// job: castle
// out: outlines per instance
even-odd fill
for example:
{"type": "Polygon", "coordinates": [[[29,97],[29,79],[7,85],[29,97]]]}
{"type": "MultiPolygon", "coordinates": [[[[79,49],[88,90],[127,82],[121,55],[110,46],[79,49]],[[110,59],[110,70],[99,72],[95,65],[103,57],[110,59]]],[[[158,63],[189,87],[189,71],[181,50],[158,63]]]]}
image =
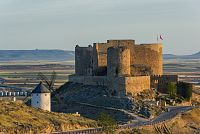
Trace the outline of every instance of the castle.
{"type": "Polygon", "coordinates": [[[121,97],[129,94],[133,95],[138,93],[146,89],[150,89],[151,88],[159,85],[159,83],[161,84],[162,80],[174,81],[178,81],[177,76],[164,76],[163,73],[162,47],[162,44],[158,43],[150,44],[135,44],[135,40],[108,40],[107,43],[94,43],[93,46],[89,45],[88,47],[79,47],[78,44],[75,48],[75,74],[68,77],[70,82],[81,83],[85,85],[97,85],[106,86],[110,92],[114,95],[121,97]]]}

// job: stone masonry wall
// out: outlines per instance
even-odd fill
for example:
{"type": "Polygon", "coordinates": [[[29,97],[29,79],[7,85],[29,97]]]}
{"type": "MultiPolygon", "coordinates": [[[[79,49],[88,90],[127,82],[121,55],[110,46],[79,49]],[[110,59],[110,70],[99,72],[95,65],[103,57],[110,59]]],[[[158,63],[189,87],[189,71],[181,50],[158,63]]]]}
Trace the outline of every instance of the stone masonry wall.
{"type": "Polygon", "coordinates": [[[107,76],[130,76],[130,49],[128,49],[128,48],[124,46],[119,46],[121,47],[112,47],[108,48],[107,57],[107,62],[108,60],[107,67],[107,76]]]}
{"type": "Polygon", "coordinates": [[[109,47],[125,46],[126,47],[130,50],[130,56],[131,74],[132,76],[136,76],[141,73],[140,72],[136,72],[140,70],[141,69],[136,69],[133,67],[134,65],[145,66],[148,68],[151,68],[152,72],[152,75],[161,75],[163,74],[162,55],[162,45],[160,44],[147,44],[135,45],[135,41],[133,40],[108,40],[107,43],[94,43],[94,46],[84,47],[76,47],[75,53],[75,57],[76,63],[75,61],[76,74],[79,75],[96,75],[101,76],[106,75],[107,65],[107,51],[109,47]]]}
{"type": "Polygon", "coordinates": [[[166,85],[167,87],[167,84],[171,82],[176,83],[179,81],[178,76],[179,75],[152,75],[151,78],[151,87],[154,88],[155,88],[159,91],[165,93],[167,92],[166,85]]]}
{"type": "Polygon", "coordinates": [[[94,43],[93,49],[94,53],[93,60],[93,64],[94,70],[97,70],[107,66],[107,49],[110,47],[125,46],[130,49],[131,59],[130,59],[132,64],[132,61],[133,63],[135,58],[134,49],[135,41],[133,40],[108,40],[107,43],[94,43]]]}
{"type": "MultiPolygon", "coordinates": [[[[138,64],[144,65],[151,68],[153,74],[151,75],[162,75],[163,73],[163,69],[162,52],[162,45],[160,44],[144,44],[142,45],[136,45],[135,48],[136,55],[136,59],[135,63],[138,64]]],[[[134,74],[134,72],[131,73],[134,74]]]]}
{"type": "Polygon", "coordinates": [[[70,82],[81,83],[85,85],[94,85],[107,86],[109,90],[112,94],[117,96],[122,97],[126,95],[131,94],[133,95],[138,93],[146,89],[150,89],[150,77],[148,76],[127,77],[116,77],[98,76],[81,76],[71,75],[70,74],[69,79],[70,82]]]}
{"type": "Polygon", "coordinates": [[[146,89],[150,89],[150,76],[139,76],[135,77],[125,77],[126,94],[131,94],[133,95],[138,93],[141,92],[146,89]]]}
{"type": "Polygon", "coordinates": [[[94,85],[107,86],[107,79],[109,79],[105,76],[83,76],[69,75],[69,82],[80,83],[86,85],[94,85]]]}
{"type": "Polygon", "coordinates": [[[76,75],[84,75],[88,76],[87,75],[91,76],[93,73],[93,64],[92,60],[93,54],[93,48],[92,46],[86,47],[82,47],[76,46],[75,51],[75,71],[76,75]]]}

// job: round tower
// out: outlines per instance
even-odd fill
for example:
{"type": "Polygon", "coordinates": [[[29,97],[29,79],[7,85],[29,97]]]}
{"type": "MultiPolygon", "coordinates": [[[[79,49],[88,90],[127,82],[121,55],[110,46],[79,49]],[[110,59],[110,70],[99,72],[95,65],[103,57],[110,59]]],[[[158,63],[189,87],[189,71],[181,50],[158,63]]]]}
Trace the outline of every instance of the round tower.
{"type": "Polygon", "coordinates": [[[51,94],[49,90],[41,83],[43,82],[40,82],[32,92],[31,106],[37,108],[43,109],[44,110],[51,111],[51,94]]]}
{"type": "Polygon", "coordinates": [[[144,50],[145,49],[146,49],[146,53],[148,53],[148,57],[147,55],[145,64],[151,68],[153,75],[163,75],[163,54],[162,50],[163,46],[161,43],[153,43],[149,44],[143,44],[139,45],[142,46],[144,50]]]}
{"type": "Polygon", "coordinates": [[[130,76],[130,49],[124,46],[118,46],[116,47],[112,47],[108,48],[107,55],[107,75],[110,76],[130,76]]]}

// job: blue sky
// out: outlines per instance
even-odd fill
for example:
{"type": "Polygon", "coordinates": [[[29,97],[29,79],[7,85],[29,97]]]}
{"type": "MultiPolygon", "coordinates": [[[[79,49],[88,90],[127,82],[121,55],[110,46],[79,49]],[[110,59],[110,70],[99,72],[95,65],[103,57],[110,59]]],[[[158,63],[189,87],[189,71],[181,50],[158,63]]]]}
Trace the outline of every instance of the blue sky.
{"type": "Polygon", "coordinates": [[[107,39],[135,39],[137,43],[151,43],[156,42],[156,38],[157,34],[162,34],[164,39],[163,43],[164,45],[164,53],[183,54],[191,54],[200,51],[200,41],[199,37],[200,33],[200,0],[0,0],[0,49],[55,49],[74,50],[74,46],[78,44],[81,46],[86,46],[95,42],[106,42],[107,39]]]}

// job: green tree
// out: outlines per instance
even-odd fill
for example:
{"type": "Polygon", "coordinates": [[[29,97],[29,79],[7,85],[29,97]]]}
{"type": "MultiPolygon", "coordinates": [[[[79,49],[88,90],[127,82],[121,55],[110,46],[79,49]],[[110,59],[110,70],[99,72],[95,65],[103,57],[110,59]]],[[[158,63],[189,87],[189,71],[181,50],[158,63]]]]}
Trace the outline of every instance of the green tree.
{"type": "Polygon", "coordinates": [[[106,113],[101,113],[97,120],[98,125],[100,125],[103,129],[103,130],[106,134],[110,134],[114,133],[117,127],[117,123],[116,122],[111,116],[106,113]]]}
{"type": "Polygon", "coordinates": [[[167,90],[171,98],[175,98],[176,96],[177,91],[176,84],[171,82],[167,84],[167,90]]]}
{"type": "Polygon", "coordinates": [[[189,101],[190,100],[192,96],[192,92],[193,86],[192,84],[183,82],[179,82],[177,85],[177,94],[183,97],[185,100],[189,101]]]}

